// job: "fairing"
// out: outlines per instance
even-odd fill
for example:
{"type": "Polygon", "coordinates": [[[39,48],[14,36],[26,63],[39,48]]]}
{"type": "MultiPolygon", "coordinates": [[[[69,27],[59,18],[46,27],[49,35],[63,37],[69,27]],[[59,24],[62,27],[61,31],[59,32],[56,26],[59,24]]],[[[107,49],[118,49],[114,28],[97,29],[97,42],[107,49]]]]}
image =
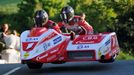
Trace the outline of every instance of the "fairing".
{"type": "Polygon", "coordinates": [[[69,35],[71,34],[61,34],[52,29],[38,28],[33,28],[32,30],[28,30],[23,32],[21,35],[21,60],[23,61],[27,61],[31,60],[37,62],[45,63],[54,62],[61,62],[66,61],[64,62],[73,61],[97,61],[101,60],[101,56],[104,55],[105,57],[105,59],[109,59],[116,54],[119,53],[119,47],[117,38],[115,32],[105,34],[105,33],[86,35],[76,35],[76,36],[73,41],[69,38],[73,37],[69,35]]]}

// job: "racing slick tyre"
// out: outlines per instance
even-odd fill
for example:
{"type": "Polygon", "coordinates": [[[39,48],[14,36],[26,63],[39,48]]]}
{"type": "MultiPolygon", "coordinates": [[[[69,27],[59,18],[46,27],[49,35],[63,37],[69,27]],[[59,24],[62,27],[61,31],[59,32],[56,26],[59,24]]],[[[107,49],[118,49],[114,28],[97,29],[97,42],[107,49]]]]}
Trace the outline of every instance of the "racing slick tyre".
{"type": "Polygon", "coordinates": [[[43,63],[27,63],[28,68],[31,69],[40,69],[43,65],[43,63]]]}
{"type": "Polygon", "coordinates": [[[103,60],[99,60],[100,63],[111,63],[115,61],[115,59],[111,58],[112,59],[103,60]]]}
{"type": "Polygon", "coordinates": [[[99,60],[99,62],[104,63],[111,63],[115,61],[115,59],[116,55],[113,56],[109,59],[103,59],[99,60]]]}
{"type": "Polygon", "coordinates": [[[61,62],[52,62],[52,64],[63,64],[67,62],[63,61],[61,62]]]}

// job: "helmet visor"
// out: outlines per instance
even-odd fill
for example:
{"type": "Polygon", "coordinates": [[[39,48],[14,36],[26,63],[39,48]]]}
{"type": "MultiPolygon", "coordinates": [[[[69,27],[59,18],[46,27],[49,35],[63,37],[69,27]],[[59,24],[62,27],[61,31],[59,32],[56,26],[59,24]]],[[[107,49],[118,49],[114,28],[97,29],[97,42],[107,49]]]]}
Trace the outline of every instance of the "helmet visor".
{"type": "Polygon", "coordinates": [[[64,13],[60,14],[61,19],[66,23],[67,23],[72,19],[73,15],[70,13],[64,13]]]}
{"type": "Polygon", "coordinates": [[[35,18],[35,20],[37,27],[42,27],[44,25],[42,25],[46,20],[46,18],[35,18]]]}

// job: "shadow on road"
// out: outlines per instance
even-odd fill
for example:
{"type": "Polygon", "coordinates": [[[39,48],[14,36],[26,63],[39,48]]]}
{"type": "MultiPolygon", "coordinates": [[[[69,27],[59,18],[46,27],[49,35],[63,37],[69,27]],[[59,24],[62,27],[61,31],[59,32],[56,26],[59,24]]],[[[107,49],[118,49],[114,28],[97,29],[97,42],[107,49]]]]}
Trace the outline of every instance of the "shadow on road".
{"type": "Polygon", "coordinates": [[[84,63],[80,64],[82,63],[76,63],[78,64],[72,63],[74,64],[64,64],[58,65],[60,64],[56,65],[58,64],[50,64],[52,65],[48,67],[47,65],[46,67],[47,64],[42,67],[44,68],[37,70],[31,70],[29,71],[31,75],[32,74],[49,74],[54,73],[52,74],[61,73],[69,73],[76,72],[74,73],[79,72],[77,73],[81,72],[79,73],[84,72],[102,72],[107,70],[107,71],[111,69],[112,69],[112,64],[107,64],[93,63],[84,63]]]}
{"type": "MultiPolygon", "coordinates": [[[[64,64],[49,64],[51,63],[44,64],[42,68],[40,69],[35,70],[27,69],[29,68],[25,65],[18,64],[18,66],[22,66],[20,67],[22,68],[12,73],[11,75],[134,75],[134,60],[130,60],[132,61],[117,61],[113,63],[106,63],[90,62],[68,62],[64,64]]],[[[4,68],[4,66],[6,66],[8,65],[1,65],[2,69],[1,70],[2,75],[3,73],[7,73],[3,71],[5,71],[4,68]]],[[[13,67],[15,66],[16,68],[17,65],[12,66],[14,65],[9,66],[11,65],[8,66],[9,68],[10,66],[9,70],[13,67]]],[[[6,68],[8,67],[5,67],[6,68]]]]}

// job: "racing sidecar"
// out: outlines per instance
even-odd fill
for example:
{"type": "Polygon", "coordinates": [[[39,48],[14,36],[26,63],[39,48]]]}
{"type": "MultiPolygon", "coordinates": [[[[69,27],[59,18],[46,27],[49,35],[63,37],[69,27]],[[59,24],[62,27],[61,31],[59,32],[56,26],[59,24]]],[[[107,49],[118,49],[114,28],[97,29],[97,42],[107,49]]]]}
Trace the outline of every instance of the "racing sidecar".
{"type": "Polygon", "coordinates": [[[38,69],[42,67],[43,63],[56,63],[58,64],[66,62],[71,62],[90,61],[98,61],[102,63],[114,62],[115,59],[119,52],[119,47],[117,38],[115,32],[107,33],[103,33],[87,35],[76,35],[72,33],[68,34],[63,34],[59,33],[53,29],[39,28],[33,28],[30,30],[24,31],[21,35],[21,61],[23,64],[27,64],[27,66],[31,69],[38,69]]]}

